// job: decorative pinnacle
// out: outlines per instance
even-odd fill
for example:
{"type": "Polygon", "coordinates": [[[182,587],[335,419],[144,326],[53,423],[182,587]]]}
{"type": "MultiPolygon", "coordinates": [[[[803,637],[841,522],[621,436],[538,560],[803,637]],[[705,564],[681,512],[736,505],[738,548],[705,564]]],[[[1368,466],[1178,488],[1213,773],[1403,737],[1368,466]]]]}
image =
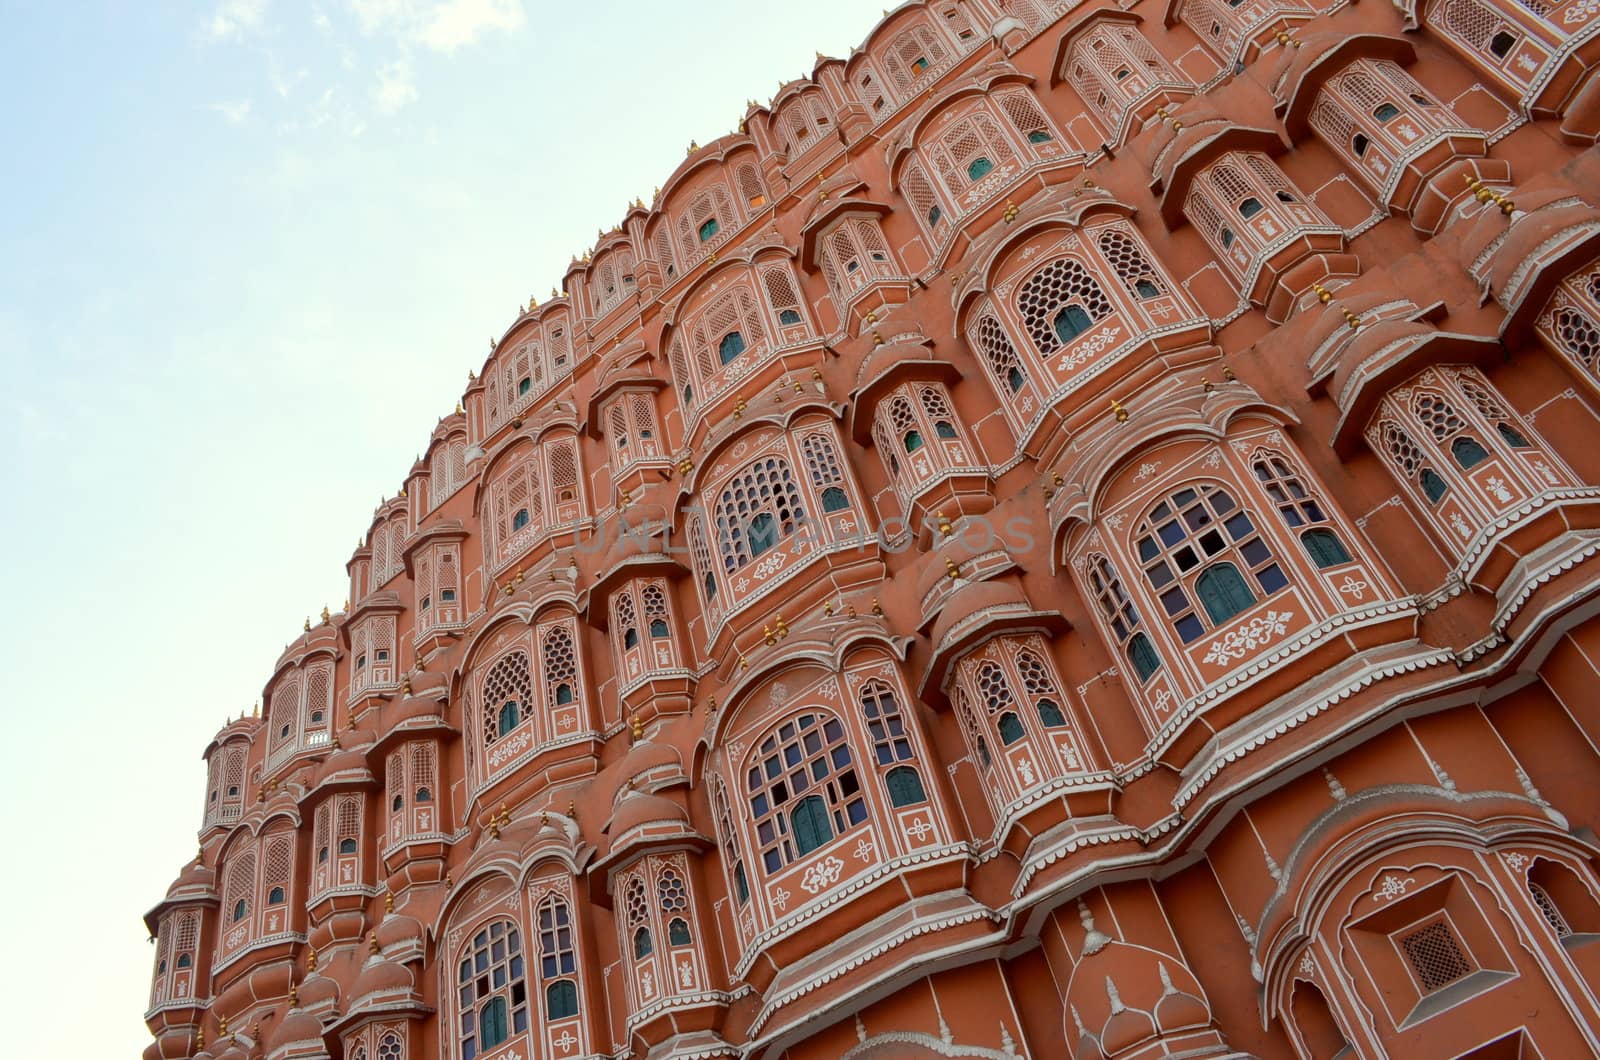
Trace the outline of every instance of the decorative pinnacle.
{"type": "Polygon", "coordinates": [[[641,721],[637,714],[633,714],[630,720],[630,730],[633,742],[640,742],[644,737],[643,726],[641,721]]]}
{"type": "Polygon", "coordinates": [[[945,560],[947,575],[951,580],[955,580],[959,578],[959,570],[958,566],[948,555],[945,560]]]}
{"type": "Polygon", "coordinates": [[[392,891],[385,890],[385,913],[393,913],[394,907],[394,896],[392,891]]]}
{"type": "Polygon", "coordinates": [[[1092,912],[1082,898],[1078,898],[1077,904],[1080,921],[1085,931],[1084,947],[1083,951],[1085,956],[1093,955],[1105,947],[1112,940],[1096,928],[1092,912]]]}
{"type": "Polygon", "coordinates": [[[1112,398],[1110,402],[1111,409],[1115,415],[1116,422],[1121,423],[1128,422],[1129,414],[1125,407],[1116,399],[1112,398]]]}
{"type": "Polygon", "coordinates": [[[379,955],[380,949],[376,937],[375,932],[370,932],[368,938],[369,952],[374,955],[379,955]]]}

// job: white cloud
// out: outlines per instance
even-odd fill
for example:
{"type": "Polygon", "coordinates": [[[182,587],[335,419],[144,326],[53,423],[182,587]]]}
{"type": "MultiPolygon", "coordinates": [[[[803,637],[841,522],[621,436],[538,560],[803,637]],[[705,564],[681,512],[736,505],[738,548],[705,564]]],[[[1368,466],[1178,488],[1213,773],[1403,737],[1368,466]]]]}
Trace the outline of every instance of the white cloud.
{"type": "Polygon", "coordinates": [[[214,40],[235,39],[260,29],[268,6],[268,0],[222,0],[204,27],[206,35],[214,40]]]}
{"type": "Polygon", "coordinates": [[[520,0],[448,0],[435,5],[427,22],[418,35],[420,42],[437,51],[452,53],[460,46],[472,43],[481,32],[514,30],[522,26],[525,18],[520,0]]]}
{"type": "Polygon", "coordinates": [[[432,50],[449,54],[464,45],[473,43],[480,35],[488,32],[516,30],[525,23],[525,14],[521,0],[348,0],[365,33],[388,33],[405,43],[419,44],[432,50]]]}
{"type": "Polygon", "coordinates": [[[233,101],[225,101],[208,104],[207,109],[220,113],[231,124],[237,125],[243,123],[248,117],[252,108],[252,101],[248,99],[233,101]]]}
{"type": "Polygon", "coordinates": [[[378,85],[374,92],[374,99],[380,112],[393,113],[418,99],[419,93],[413,81],[410,63],[404,59],[386,65],[378,70],[378,85]]]}

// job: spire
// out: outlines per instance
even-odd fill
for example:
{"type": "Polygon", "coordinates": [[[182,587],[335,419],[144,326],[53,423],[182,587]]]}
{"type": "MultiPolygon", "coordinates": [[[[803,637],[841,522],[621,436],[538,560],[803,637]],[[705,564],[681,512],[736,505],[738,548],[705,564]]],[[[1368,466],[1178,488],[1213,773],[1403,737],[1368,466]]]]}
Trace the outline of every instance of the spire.
{"type": "Polygon", "coordinates": [[[1332,798],[1337,802],[1343,802],[1347,797],[1347,792],[1333,773],[1325,767],[1322,771],[1323,776],[1328,786],[1332,798]]]}
{"type": "Polygon", "coordinates": [[[1098,930],[1091,911],[1084,900],[1080,897],[1076,900],[1080,920],[1085,932],[1083,952],[1085,956],[1093,955],[1105,947],[1111,940],[1108,936],[1098,930]]]}

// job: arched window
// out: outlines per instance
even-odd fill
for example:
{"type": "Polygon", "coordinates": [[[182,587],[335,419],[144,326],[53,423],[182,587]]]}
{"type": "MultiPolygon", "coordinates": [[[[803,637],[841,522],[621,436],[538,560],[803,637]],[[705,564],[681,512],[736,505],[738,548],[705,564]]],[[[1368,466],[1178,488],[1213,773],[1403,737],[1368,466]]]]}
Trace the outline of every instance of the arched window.
{"type": "Polygon", "coordinates": [[[286,897],[284,888],[280,886],[274,886],[269,892],[267,903],[269,905],[278,905],[282,904],[286,901],[286,897]]]}
{"type": "Polygon", "coordinates": [[[1224,490],[1211,483],[1179,490],[1153,508],[1138,530],[1137,549],[1148,584],[1180,639],[1187,644],[1200,637],[1210,625],[1219,623],[1255,601],[1255,595],[1241,570],[1241,565],[1264,596],[1271,596],[1289,583],[1250,517],[1224,490]],[[1207,622],[1192,600],[1200,595],[1207,622]]]}
{"type": "Polygon", "coordinates": [[[541,653],[544,680],[549,701],[554,707],[574,704],[577,684],[577,672],[576,651],[571,632],[565,625],[555,625],[544,632],[541,641],[541,653]]]}
{"type": "Polygon", "coordinates": [[[729,364],[746,350],[743,334],[738,331],[732,331],[723,336],[719,343],[718,350],[720,361],[723,365],[729,364]]]}
{"type": "Polygon", "coordinates": [[[692,944],[692,937],[687,923],[682,917],[675,917],[670,921],[668,929],[669,944],[675,946],[692,944]]]}
{"type": "Polygon", "coordinates": [[[473,937],[458,964],[457,996],[460,1012],[462,1060],[471,1060],[481,1053],[503,1044],[511,1035],[526,1032],[528,1025],[528,1010],[524,963],[518,928],[509,920],[497,920],[479,930],[473,937]]]}
{"type": "Polygon", "coordinates": [[[867,808],[842,722],[825,714],[809,712],[782,724],[764,740],[746,774],[747,796],[764,868],[769,874],[866,820],[867,808]]]}
{"type": "Polygon", "coordinates": [[[670,636],[667,604],[664,590],[658,583],[645,584],[641,594],[650,636],[654,638],[665,638],[670,636]]]}
{"type": "Polygon", "coordinates": [[[647,927],[641,926],[634,933],[633,941],[635,958],[641,959],[650,955],[653,951],[653,944],[650,932],[647,927]]]}
{"type": "MultiPolygon", "coordinates": [[[[1285,526],[1292,530],[1329,521],[1316,496],[1308,490],[1298,475],[1284,458],[1274,453],[1264,453],[1252,462],[1253,471],[1277,509],[1285,526]]],[[[1300,533],[1300,539],[1308,555],[1320,569],[1351,562],[1349,553],[1333,530],[1325,526],[1300,533]]]]}
{"type": "Polygon", "coordinates": [[[1004,745],[1009,746],[1024,738],[1025,732],[1023,725],[1015,713],[1007,712],[999,716],[997,727],[1004,745]]]}
{"type": "Polygon", "coordinates": [[[1400,112],[1397,107],[1390,103],[1385,102],[1376,107],[1373,112],[1375,118],[1381,122],[1386,123],[1400,116],[1400,112]]]}
{"type": "Polygon", "coordinates": [[[512,528],[514,531],[519,530],[527,526],[530,520],[530,514],[528,508],[522,508],[517,510],[513,518],[512,528]]]}
{"type": "Polygon", "coordinates": [[[1464,469],[1470,469],[1488,458],[1488,454],[1481,444],[1471,437],[1462,436],[1455,439],[1451,444],[1451,452],[1458,465],[1464,469]]]}
{"type": "Polygon", "coordinates": [[[247,901],[243,899],[239,899],[234,906],[231,919],[234,923],[245,919],[248,914],[248,905],[247,901]]]}
{"type": "Polygon", "coordinates": [[[781,539],[793,533],[805,518],[804,504],[787,460],[779,456],[769,456],[750,465],[724,489],[716,504],[715,519],[724,572],[732,573],[750,562],[781,539]]]}
{"type": "Polygon", "coordinates": [[[653,941],[649,928],[649,905],[645,882],[640,876],[635,875],[629,881],[624,892],[627,929],[631,931],[632,948],[636,959],[642,959],[653,954],[653,941]]]}
{"type": "Polygon", "coordinates": [[[351,855],[357,853],[357,841],[353,838],[346,838],[340,841],[339,848],[340,855],[351,855]]]}
{"type": "Polygon", "coordinates": [[[1050,354],[1111,312],[1111,305],[1099,284],[1084,265],[1075,258],[1063,257],[1043,267],[1023,284],[1017,296],[1017,306],[1030,336],[1041,353],[1050,354]]]}
{"type": "Polygon", "coordinates": [[[968,180],[977,181],[994,169],[993,161],[985,157],[980,156],[969,163],[967,167],[968,180]]]}
{"type": "Polygon", "coordinates": [[[523,719],[522,705],[532,700],[532,687],[528,655],[521,650],[508,653],[495,663],[484,678],[480,693],[482,702],[484,744],[489,746],[516,727],[523,719]]]}
{"type": "Polygon", "coordinates": [[[1122,585],[1120,579],[1105,557],[1097,555],[1089,558],[1088,577],[1092,593],[1118,645],[1123,646],[1140,681],[1148,680],[1160,667],[1160,660],[1148,638],[1140,629],[1141,620],[1137,611],[1122,585]]]}
{"type": "Polygon", "coordinates": [[[707,241],[717,235],[720,227],[717,219],[714,217],[703,221],[698,228],[698,237],[701,242],[707,241]]]}

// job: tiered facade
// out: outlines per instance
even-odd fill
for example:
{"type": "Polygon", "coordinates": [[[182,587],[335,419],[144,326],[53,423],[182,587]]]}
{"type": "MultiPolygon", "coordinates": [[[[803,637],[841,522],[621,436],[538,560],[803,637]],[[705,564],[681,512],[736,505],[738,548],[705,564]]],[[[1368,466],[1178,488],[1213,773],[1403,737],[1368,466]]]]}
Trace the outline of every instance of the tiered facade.
{"type": "Polygon", "coordinates": [[[593,1057],[771,1058],[1576,1057],[1600,1051],[1600,584],[1600,11],[1594,0],[1135,0],[916,0],[892,11],[848,59],[827,58],[686,161],[566,271],[561,291],[513,320],[349,559],[350,603],[307,624],[267,676],[260,713],[228,723],[209,743],[199,850],[146,920],[156,949],[146,1057],[272,1060],[575,1060],[593,1057]]]}

